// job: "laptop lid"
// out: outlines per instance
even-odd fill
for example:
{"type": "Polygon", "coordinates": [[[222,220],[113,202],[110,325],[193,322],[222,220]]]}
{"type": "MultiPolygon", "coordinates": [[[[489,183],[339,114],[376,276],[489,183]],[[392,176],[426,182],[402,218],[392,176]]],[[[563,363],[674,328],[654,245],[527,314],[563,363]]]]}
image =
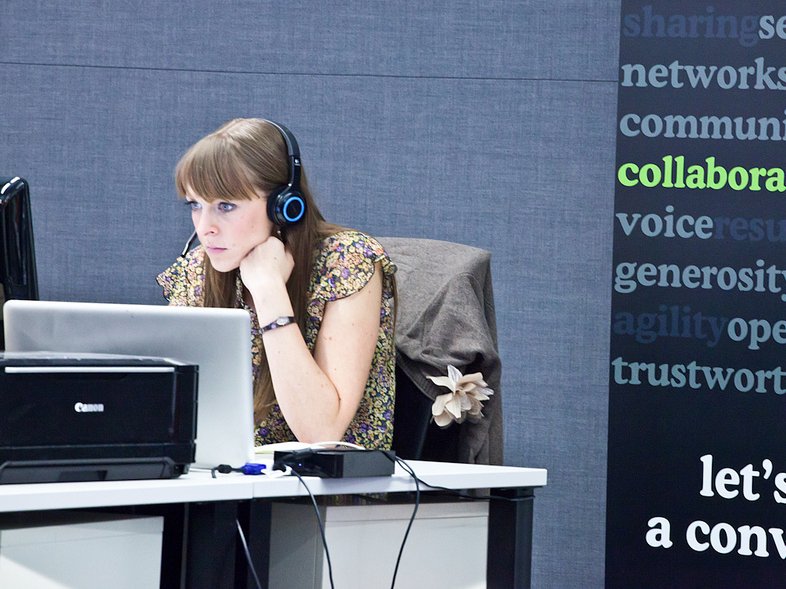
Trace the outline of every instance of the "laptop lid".
{"type": "Polygon", "coordinates": [[[195,466],[211,468],[223,463],[237,467],[254,460],[253,418],[253,392],[251,358],[250,317],[246,310],[232,309],[100,303],[12,300],[5,303],[3,310],[6,350],[13,352],[41,351],[75,353],[86,352],[164,357],[198,365],[199,372],[195,466]]]}

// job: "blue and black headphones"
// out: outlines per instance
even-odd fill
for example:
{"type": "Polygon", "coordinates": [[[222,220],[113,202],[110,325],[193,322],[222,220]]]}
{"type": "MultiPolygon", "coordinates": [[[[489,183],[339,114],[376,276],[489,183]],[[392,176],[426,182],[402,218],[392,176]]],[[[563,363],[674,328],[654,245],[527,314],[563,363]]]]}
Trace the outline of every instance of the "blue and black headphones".
{"type": "Polygon", "coordinates": [[[267,200],[267,213],[270,220],[279,227],[283,227],[297,223],[304,217],[306,210],[306,205],[300,189],[301,169],[301,161],[299,148],[296,138],[286,127],[273,121],[267,120],[267,122],[276,128],[281,134],[286,144],[289,175],[287,185],[274,188],[270,193],[267,200]]]}

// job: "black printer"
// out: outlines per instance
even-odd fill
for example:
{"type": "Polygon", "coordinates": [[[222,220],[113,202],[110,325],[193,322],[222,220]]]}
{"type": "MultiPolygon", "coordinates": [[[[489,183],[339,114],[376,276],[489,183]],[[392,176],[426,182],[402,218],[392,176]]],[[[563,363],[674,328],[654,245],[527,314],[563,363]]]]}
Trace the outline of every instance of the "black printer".
{"type": "Polygon", "coordinates": [[[198,373],[197,366],[161,358],[91,354],[17,353],[0,353],[0,483],[18,483],[173,478],[187,472],[195,457],[198,373]]]}

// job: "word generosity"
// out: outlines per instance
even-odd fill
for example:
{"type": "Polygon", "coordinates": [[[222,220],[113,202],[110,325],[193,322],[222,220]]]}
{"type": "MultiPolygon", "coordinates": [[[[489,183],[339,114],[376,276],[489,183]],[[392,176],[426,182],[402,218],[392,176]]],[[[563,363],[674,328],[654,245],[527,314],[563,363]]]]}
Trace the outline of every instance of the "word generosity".
{"type": "MultiPolygon", "coordinates": [[[[617,293],[626,294],[633,292],[639,287],[677,288],[710,290],[716,288],[723,291],[780,294],[786,286],[786,272],[773,264],[767,266],[763,259],[757,259],[754,267],[737,268],[728,266],[721,267],[708,265],[703,266],[691,265],[681,266],[677,264],[657,264],[646,262],[620,262],[615,266],[614,289],[617,293]]],[[[781,300],[786,301],[786,295],[781,293],[781,300]]]]}

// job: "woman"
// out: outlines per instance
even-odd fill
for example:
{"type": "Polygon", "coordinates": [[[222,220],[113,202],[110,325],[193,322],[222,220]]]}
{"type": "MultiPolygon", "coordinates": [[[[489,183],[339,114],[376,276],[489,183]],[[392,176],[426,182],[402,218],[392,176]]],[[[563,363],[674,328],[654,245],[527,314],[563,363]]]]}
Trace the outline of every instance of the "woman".
{"type": "Polygon", "coordinates": [[[300,157],[295,138],[282,126],[260,119],[238,119],[230,121],[192,146],[178,163],[175,175],[178,192],[186,199],[200,244],[156,278],[170,304],[179,305],[246,308],[251,314],[254,376],[254,401],[257,445],[292,440],[311,442],[343,440],[371,448],[391,448],[395,351],[393,338],[395,269],[381,245],[370,236],[327,223],[317,209],[300,168],[300,157]]]}

